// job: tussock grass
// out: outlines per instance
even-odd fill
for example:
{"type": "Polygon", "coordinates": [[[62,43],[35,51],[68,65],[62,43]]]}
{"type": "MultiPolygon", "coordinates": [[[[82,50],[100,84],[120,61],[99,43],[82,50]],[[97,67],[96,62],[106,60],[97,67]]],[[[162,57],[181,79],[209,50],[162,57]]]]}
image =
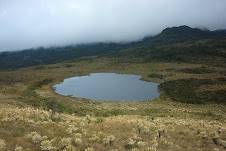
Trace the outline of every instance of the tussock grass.
{"type": "MultiPolygon", "coordinates": [[[[177,103],[171,93],[167,93],[164,89],[159,89],[161,96],[153,101],[110,102],[106,101],[96,101],[80,98],[65,97],[55,93],[52,85],[62,82],[66,78],[77,76],[87,75],[91,73],[105,72],[131,74],[138,74],[143,76],[142,80],[158,82],[164,85],[173,81],[180,81],[184,82],[184,79],[195,79],[199,85],[196,88],[195,92],[199,94],[207,90],[211,92],[218,90],[225,90],[225,85],[224,81],[219,81],[225,78],[222,74],[226,70],[221,66],[212,66],[213,72],[203,73],[201,74],[193,73],[197,68],[209,67],[204,64],[197,64],[166,62],[138,62],[134,63],[122,62],[123,58],[109,58],[105,56],[95,57],[84,58],[64,63],[45,66],[38,68],[28,68],[0,73],[0,138],[6,142],[5,150],[11,150],[15,149],[16,145],[21,146],[25,149],[36,150],[41,150],[42,142],[48,136],[46,144],[50,143],[57,150],[62,150],[71,147],[83,151],[89,147],[97,151],[106,151],[114,149],[119,151],[137,149],[141,151],[156,149],[161,151],[170,150],[186,150],[190,151],[197,150],[203,150],[208,151],[216,149],[223,150],[223,148],[213,143],[211,133],[221,131],[218,139],[226,141],[226,106],[222,104],[217,104],[213,102],[206,104],[192,104],[184,103],[186,99],[183,94],[177,103]],[[34,131],[41,136],[40,142],[36,143],[32,142],[32,137],[28,138],[26,137],[34,131]],[[71,146],[60,146],[60,141],[64,138],[71,138],[71,146]],[[82,143],[75,142],[75,133],[81,133],[81,138],[82,143]],[[204,80],[210,81],[214,81],[217,83],[199,83],[204,80]],[[198,136],[198,131],[202,132],[202,136],[198,136]],[[110,146],[110,140],[114,142],[110,146]],[[180,72],[188,70],[189,68],[189,72],[180,72]],[[89,119],[86,115],[90,115],[89,119]]],[[[187,89],[178,88],[179,92],[187,89]]],[[[203,98],[204,102],[208,99],[203,98]]]]}

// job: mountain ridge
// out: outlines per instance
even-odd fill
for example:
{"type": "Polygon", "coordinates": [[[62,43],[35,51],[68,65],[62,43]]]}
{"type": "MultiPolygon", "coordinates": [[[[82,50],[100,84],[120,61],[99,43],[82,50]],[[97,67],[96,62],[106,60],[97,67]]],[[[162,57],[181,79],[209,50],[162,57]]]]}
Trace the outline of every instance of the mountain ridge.
{"type": "Polygon", "coordinates": [[[214,31],[204,30],[196,28],[192,28],[188,26],[184,25],[183,26],[167,28],[165,29],[159,34],[153,37],[148,41],[145,43],[148,44],[150,46],[156,46],[173,44],[178,43],[182,43],[190,41],[206,39],[212,39],[226,37],[226,30],[216,30],[214,31]]]}
{"type": "Polygon", "coordinates": [[[185,26],[173,27],[164,29],[161,33],[155,36],[149,36],[145,37],[141,40],[136,42],[126,43],[96,43],[83,45],[79,45],[73,46],[73,45],[62,47],[39,48],[35,49],[29,49],[21,51],[13,52],[4,52],[0,53],[0,71],[16,69],[20,68],[29,67],[40,65],[46,65],[71,60],[82,57],[100,55],[109,53],[116,52],[130,48],[143,47],[155,47],[174,44],[180,43],[184,43],[190,41],[195,41],[205,39],[213,39],[226,37],[226,30],[222,30],[222,29],[214,31],[202,30],[197,28],[193,28],[183,25],[185,26]]]}

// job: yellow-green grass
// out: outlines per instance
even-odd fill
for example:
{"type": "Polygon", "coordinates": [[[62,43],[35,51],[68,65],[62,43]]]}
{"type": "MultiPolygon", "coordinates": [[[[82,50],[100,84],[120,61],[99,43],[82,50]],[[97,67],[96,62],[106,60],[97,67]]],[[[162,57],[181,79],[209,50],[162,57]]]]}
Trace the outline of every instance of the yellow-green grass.
{"type": "MultiPolygon", "coordinates": [[[[52,85],[62,82],[66,78],[76,76],[87,75],[91,73],[109,72],[114,73],[137,74],[142,75],[143,80],[162,83],[166,81],[191,78],[202,79],[214,79],[224,77],[225,68],[221,67],[211,67],[201,64],[172,63],[162,62],[140,63],[117,63],[117,59],[113,58],[99,57],[90,57],[68,62],[45,66],[20,69],[14,71],[0,72],[0,108],[2,111],[0,115],[0,138],[6,141],[7,145],[5,150],[11,150],[18,145],[31,150],[41,150],[40,143],[34,144],[31,139],[25,138],[26,135],[33,131],[37,132],[48,137],[55,140],[52,144],[59,149],[59,141],[63,138],[72,138],[74,146],[79,150],[84,150],[88,147],[92,147],[97,151],[105,151],[113,149],[117,149],[121,151],[139,147],[134,145],[126,147],[126,140],[132,137],[134,133],[144,141],[146,146],[138,148],[142,151],[153,145],[150,141],[154,139],[155,130],[158,130],[161,126],[165,127],[166,131],[162,136],[167,140],[168,144],[156,137],[158,143],[157,150],[212,150],[216,148],[223,151],[222,147],[214,145],[211,135],[208,139],[197,138],[197,133],[198,129],[202,129],[208,135],[221,129],[220,139],[225,140],[226,127],[225,123],[226,117],[226,106],[222,104],[186,104],[173,101],[162,92],[160,97],[152,101],[113,102],[105,101],[96,101],[80,98],[65,97],[55,93],[52,85]],[[76,146],[74,142],[74,132],[70,135],[66,134],[66,130],[70,125],[74,125],[79,128],[78,133],[83,129],[87,129],[87,134],[82,135],[83,144],[76,146]],[[204,67],[216,71],[216,72],[205,74],[197,74],[181,72],[181,70],[202,68],[204,67]],[[113,146],[103,144],[102,141],[105,136],[115,135],[115,140],[113,146]],[[145,134],[142,128],[140,135],[138,132],[139,123],[142,123],[150,128],[148,134],[145,134]],[[94,131],[103,133],[97,141],[90,140],[94,131]],[[58,113],[54,113],[51,123],[51,114],[47,111],[51,108],[56,109],[58,113]],[[49,83],[37,87],[37,83],[42,82],[47,79],[51,79],[49,83]],[[85,114],[91,115],[90,121],[86,120],[85,114]],[[29,116],[30,112],[37,111],[34,109],[40,109],[33,114],[36,116],[29,116]],[[51,103],[56,103],[59,105],[54,108],[51,103]],[[38,117],[45,112],[45,118],[38,117]],[[85,123],[85,126],[80,126],[81,121],[85,123]],[[25,110],[21,108],[33,107],[25,110]],[[150,76],[151,74],[157,75],[156,77],[150,76]],[[161,78],[157,77],[162,74],[161,78]]],[[[215,89],[225,90],[225,85],[214,85],[210,90],[215,89]]],[[[211,88],[204,85],[200,91],[211,88]]]]}

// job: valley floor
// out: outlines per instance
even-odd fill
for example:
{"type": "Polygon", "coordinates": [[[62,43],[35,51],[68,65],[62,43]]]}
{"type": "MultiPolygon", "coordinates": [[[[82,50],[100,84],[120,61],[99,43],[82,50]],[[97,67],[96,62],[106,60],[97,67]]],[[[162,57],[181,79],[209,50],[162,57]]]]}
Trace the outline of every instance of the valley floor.
{"type": "MultiPolygon", "coordinates": [[[[73,146],[76,150],[87,151],[93,150],[98,151],[122,151],[126,150],[141,151],[152,151],[157,150],[161,151],[170,150],[174,151],[185,150],[192,151],[197,150],[204,151],[223,150],[226,142],[226,105],[222,104],[209,103],[203,104],[190,104],[173,101],[164,91],[160,90],[161,96],[153,101],[113,102],[95,101],[79,98],[64,97],[54,93],[52,85],[59,83],[66,78],[100,72],[109,72],[135,74],[142,75],[144,80],[162,83],[174,80],[195,78],[196,79],[215,79],[222,78],[223,67],[210,67],[216,72],[205,74],[198,74],[181,72],[188,69],[209,68],[208,66],[196,64],[160,63],[119,63],[114,59],[93,57],[88,59],[84,58],[76,61],[51,65],[28,68],[0,73],[0,150],[10,151],[16,148],[19,150],[21,146],[25,150],[37,151],[42,150],[73,150],[73,146]]],[[[225,90],[225,83],[212,86],[211,89],[225,90]]],[[[210,88],[209,85],[202,85],[200,89],[200,93],[210,88]]]]}

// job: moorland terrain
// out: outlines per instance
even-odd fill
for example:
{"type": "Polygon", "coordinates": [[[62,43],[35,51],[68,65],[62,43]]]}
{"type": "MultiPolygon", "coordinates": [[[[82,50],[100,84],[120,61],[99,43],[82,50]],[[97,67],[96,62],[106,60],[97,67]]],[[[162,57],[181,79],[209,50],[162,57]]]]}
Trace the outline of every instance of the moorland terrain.
{"type": "MultiPolygon", "coordinates": [[[[122,46],[113,49],[107,45],[109,53],[98,53],[93,56],[82,55],[74,58],[64,59],[64,55],[58,47],[56,54],[46,48],[45,53],[51,52],[50,56],[43,55],[42,60],[36,55],[30,56],[31,53],[42,53],[38,49],[24,52],[2,53],[0,57],[1,66],[0,83],[0,150],[29,150],[33,151],[44,150],[59,150],[70,151],[74,150],[89,151],[122,151],[126,150],[141,151],[170,150],[174,151],[185,150],[191,151],[198,150],[202,151],[225,150],[226,143],[226,30],[210,31],[205,31],[184,26],[166,29],[158,35],[133,44],[117,44],[122,46]],[[104,72],[142,75],[142,80],[160,83],[159,91],[162,95],[154,100],[142,101],[124,101],[120,102],[100,101],[95,101],[82,98],[65,97],[55,93],[52,86],[70,77],[85,75],[104,72]],[[55,61],[44,62],[55,55],[55,61]],[[37,60],[33,65],[30,60],[37,60]],[[21,64],[16,66],[18,59],[21,64]]],[[[87,52],[92,50],[90,46],[87,52]]]]}

